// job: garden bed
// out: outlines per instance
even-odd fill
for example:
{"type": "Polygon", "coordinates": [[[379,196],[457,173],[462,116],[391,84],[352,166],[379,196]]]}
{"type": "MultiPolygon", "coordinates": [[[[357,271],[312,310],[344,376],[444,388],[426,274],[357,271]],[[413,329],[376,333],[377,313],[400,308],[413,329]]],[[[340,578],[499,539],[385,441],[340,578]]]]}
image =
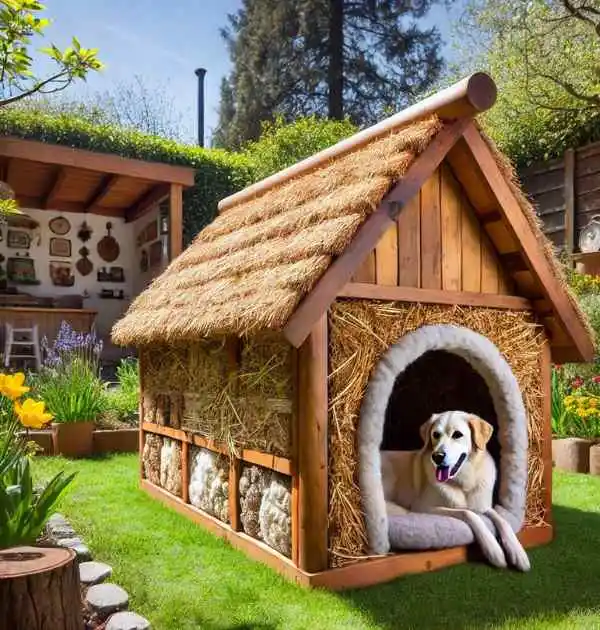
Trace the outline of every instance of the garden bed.
{"type": "MultiPolygon", "coordinates": [[[[93,434],[93,454],[100,454],[112,452],[137,452],[139,449],[139,428],[123,428],[121,429],[96,429],[93,434]]],[[[51,429],[35,431],[29,431],[29,439],[37,444],[41,450],[39,454],[46,455],[54,455],[51,429]]]]}

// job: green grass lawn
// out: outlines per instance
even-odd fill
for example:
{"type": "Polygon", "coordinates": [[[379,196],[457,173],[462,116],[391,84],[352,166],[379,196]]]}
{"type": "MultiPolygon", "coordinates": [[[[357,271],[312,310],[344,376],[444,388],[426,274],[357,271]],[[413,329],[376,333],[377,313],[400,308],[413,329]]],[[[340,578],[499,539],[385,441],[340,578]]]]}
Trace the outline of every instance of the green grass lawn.
{"type": "Polygon", "coordinates": [[[154,630],[181,630],[204,628],[211,630],[337,628],[369,629],[378,628],[460,629],[465,628],[589,629],[600,628],[600,477],[556,473],[554,490],[556,538],[553,544],[530,551],[532,571],[528,574],[496,570],[478,562],[437,572],[401,578],[385,585],[340,594],[306,590],[289,583],[269,569],[253,561],[178,514],[145,495],[137,487],[138,462],[135,455],[120,455],[97,460],[69,461],[59,458],[37,458],[35,469],[41,478],[63,468],[80,472],[58,506],[87,541],[97,559],[113,565],[113,579],[131,593],[131,608],[151,619],[154,630]]]}

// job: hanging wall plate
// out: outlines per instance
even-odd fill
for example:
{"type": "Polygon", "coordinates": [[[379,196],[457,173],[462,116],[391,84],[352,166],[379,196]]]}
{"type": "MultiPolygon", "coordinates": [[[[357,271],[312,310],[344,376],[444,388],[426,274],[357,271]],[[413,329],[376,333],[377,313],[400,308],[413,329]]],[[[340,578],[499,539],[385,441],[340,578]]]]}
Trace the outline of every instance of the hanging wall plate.
{"type": "Polygon", "coordinates": [[[86,247],[82,247],[79,251],[81,257],[76,263],[76,269],[82,276],[86,276],[90,274],[93,270],[93,264],[88,257],[90,252],[86,247]]]}
{"type": "Polygon", "coordinates": [[[582,228],[579,237],[579,246],[581,251],[585,253],[596,252],[600,250],[600,215],[594,215],[587,225],[582,228]]]}
{"type": "Polygon", "coordinates": [[[54,234],[59,235],[65,235],[70,231],[71,227],[69,220],[65,217],[60,216],[56,217],[49,222],[49,228],[54,234]]]}

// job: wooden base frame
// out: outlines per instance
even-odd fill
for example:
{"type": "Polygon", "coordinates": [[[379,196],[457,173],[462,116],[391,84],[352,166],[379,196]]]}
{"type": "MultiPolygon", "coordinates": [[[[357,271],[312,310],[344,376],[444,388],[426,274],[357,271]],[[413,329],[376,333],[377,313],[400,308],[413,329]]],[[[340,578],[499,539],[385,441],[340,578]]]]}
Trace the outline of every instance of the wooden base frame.
{"type": "MultiPolygon", "coordinates": [[[[400,576],[431,571],[467,562],[473,553],[470,547],[461,546],[442,550],[393,554],[372,559],[360,560],[353,564],[316,573],[308,573],[295,566],[293,562],[261,542],[241,532],[235,531],[228,525],[192,506],[164,490],[144,479],[140,482],[142,489],[155,498],[206,528],[212,533],[224,539],[251,558],[269,566],[288,579],[305,587],[320,588],[338,591],[366,587],[390,581],[400,576]]],[[[553,538],[553,530],[551,526],[525,528],[518,536],[524,546],[529,548],[549,543],[553,538]]]]}

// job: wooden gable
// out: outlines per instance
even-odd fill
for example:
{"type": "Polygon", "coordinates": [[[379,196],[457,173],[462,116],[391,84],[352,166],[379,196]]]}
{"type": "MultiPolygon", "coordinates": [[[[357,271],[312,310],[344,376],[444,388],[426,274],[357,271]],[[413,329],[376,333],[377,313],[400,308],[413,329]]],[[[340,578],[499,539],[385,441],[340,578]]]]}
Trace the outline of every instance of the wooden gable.
{"type": "Polygon", "coordinates": [[[352,277],[352,282],[458,292],[469,292],[499,295],[512,295],[514,283],[507,274],[492,243],[480,224],[472,205],[447,164],[442,164],[401,211],[393,225],[389,228],[352,277]]]}

